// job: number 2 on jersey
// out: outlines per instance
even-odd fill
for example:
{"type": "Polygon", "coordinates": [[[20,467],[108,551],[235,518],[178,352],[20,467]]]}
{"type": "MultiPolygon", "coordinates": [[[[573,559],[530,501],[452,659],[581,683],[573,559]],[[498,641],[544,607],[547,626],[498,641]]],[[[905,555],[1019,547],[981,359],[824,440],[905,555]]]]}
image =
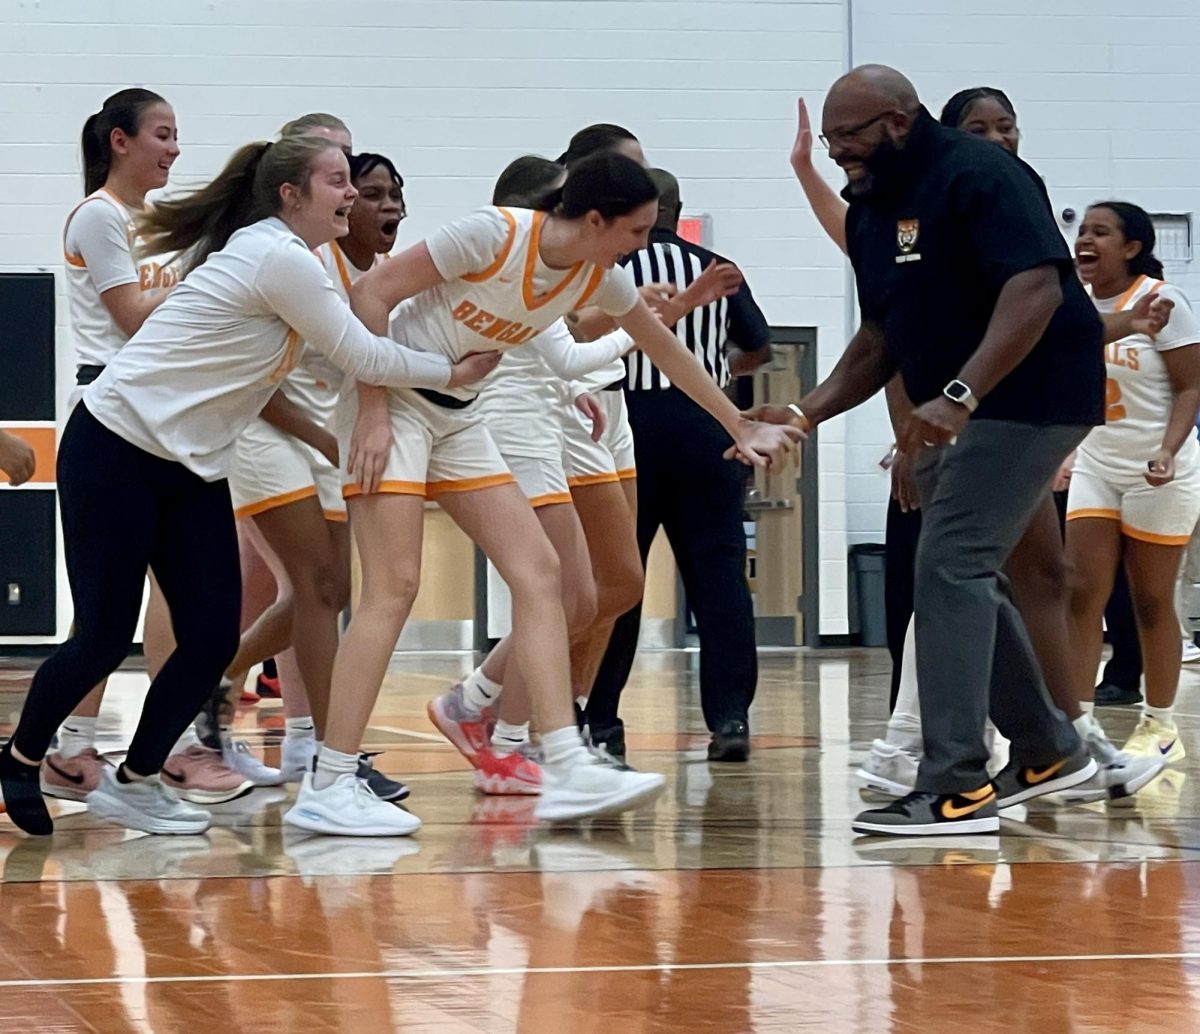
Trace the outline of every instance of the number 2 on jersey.
{"type": "Polygon", "coordinates": [[[1126,407],[1121,404],[1122,396],[1121,387],[1115,378],[1107,378],[1106,383],[1105,401],[1106,413],[1106,423],[1113,423],[1126,418],[1126,407]]]}

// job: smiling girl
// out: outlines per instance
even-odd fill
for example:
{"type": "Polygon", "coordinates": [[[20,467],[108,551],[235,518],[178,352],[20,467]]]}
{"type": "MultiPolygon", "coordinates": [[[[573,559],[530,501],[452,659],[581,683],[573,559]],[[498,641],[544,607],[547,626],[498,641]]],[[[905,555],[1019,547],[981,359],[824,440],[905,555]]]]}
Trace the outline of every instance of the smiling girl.
{"type": "Polygon", "coordinates": [[[1106,424],[1091,431],[1079,448],[1068,495],[1067,554],[1072,577],[1071,612],[1077,688],[1089,713],[1101,650],[1101,618],[1120,564],[1126,570],[1144,663],[1146,699],[1141,722],[1123,749],[1129,753],[1174,764],[1186,756],[1172,713],[1180,673],[1181,647],[1173,595],[1184,553],[1200,514],[1200,449],[1194,429],[1200,401],[1200,323],[1182,292],[1163,282],[1163,266],[1154,254],[1155,234],[1149,215],[1136,205],[1115,201],[1091,206],[1081,222],[1075,248],[1077,267],[1101,313],[1124,313],[1153,292],[1175,303],[1165,327],[1154,338],[1138,332],[1107,345],[1106,424]]]}
{"type": "MultiPolygon", "coordinates": [[[[512,651],[528,687],[543,748],[543,792],[536,809],[540,819],[559,820],[624,810],[659,793],[663,776],[619,770],[586,751],[575,726],[559,560],[483,423],[469,412],[476,393],[458,388],[451,392],[363,390],[348,456],[350,514],[363,567],[362,598],[337,654],[333,682],[334,709],[315,773],[306,775],[296,802],[284,821],[319,833],[390,836],[417,828],[370,796],[353,779],[359,742],[418,587],[424,498],[433,497],[487,555],[512,592],[512,651]]],[[[452,358],[486,348],[522,345],[589,301],[614,318],[678,385],[717,417],[746,461],[765,464],[793,447],[799,433],[744,420],[695,360],[641,300],[629,274],[615,267],[623,255],[643,247],[657,216],[657,189],[636,160],[604,153],[574,165],[550,211],[488,207],[449,225],[366,275],[352,290],[353,305],[368,327],[382,333],[390,322],[396,340],[452,358]]]]}
{"type": "MultiPolygon", "coordinates": [[[[180,154],[175,112],[157,92],[132,87],[113,94],[86,120],[81,135],[85,198],[68,214],[63,233],[67,304],[76,354],[76,384],[68,405],[72,410],[84,391],[163,300],[178,278],[178,269],[146,258],[135,261],[136,231],[133,217],[144,209],[148,192],[165,187],[173,164],[180,154]]],[[[95,748],[96,723],[106,686],[102,681],[77,707],[61,728],[59,750],[48,757],[41,775],[42,790],[53,797],[81,801],[97,786],[106,763],[95,748]]],[[[170,629],[162,596],[152,578],[144,635],[146,657],[152,675],[171,649],[170,629]]],[[[184,769],[192,762],[182,758],[184,769]]]]}
{"type": "Polygon", "coordinates": [[[238,549],[226,475],[235,443],[299,359],[300,341],[325,354],[353,377],[373,384],[414,385],[445,390],[476,380],[493,365],[489,358],[460,361],[405,348],[367,332],[335,290],[311,250],[347,232],[349,210],[356,196],[343,152],[328,139],[302,136],[245,146],[207,188],[155,208],[142,227],[151,254],[187,252],[191,271],[114,358],[75,408],[61,440],[58,478],[68,571],[78,615],[78,628],[35,674],[14,738],[0,752],[0,786],[9,815],[26,833],[47,834],[54,828],[38,788],[37,769],[58,724],[95,684],[123,661],[134,632],[147,566],[156,573],[169,609],[177,646],[152,683],[124,764],[105,771],[87,803],[93,814],[150,833],[200,833],[212,820],[208,813],[183,802],[158,776],[168,751],[193,718],[237,650],[240,600],[238,549]]]}

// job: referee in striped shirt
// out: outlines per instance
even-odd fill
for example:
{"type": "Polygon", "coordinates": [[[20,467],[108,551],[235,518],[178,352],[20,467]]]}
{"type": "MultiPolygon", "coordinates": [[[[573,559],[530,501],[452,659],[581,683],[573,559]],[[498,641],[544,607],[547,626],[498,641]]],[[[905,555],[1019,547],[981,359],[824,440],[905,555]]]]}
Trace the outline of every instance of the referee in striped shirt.
{"type": "MultiPolygon", "coordinates": [[[[758,680],[753,608],[746,578],[746,544],[743,522],[745,468],[722,458],[729,438],[714,419],[670,383],[667,377],[639,350],[627,355],[624,387],[635,444],[637,471],[637,535],[644,565],[659,527],[664,528],[679,568],[700,640],[700,693],[705,722],[713,735],[707,754],[712,761],[745,761],[749,753],[748,712],[758,680]]],[[[693,311],[676,325],[675,332],[722,389],[735,377],[750,373],[769,359],[769,329],[745,282],[737,292],[693,311]]],[[[646,247],[625,259],[638,285],[670,282],[683,291],[712,261],[727,261],[681,238],[676,232],[681,208],[679,185],[675,177],[661,170],[648,170],[660,190],[659,218],[646,247]]],[[[586,717],[593,739],[619,749],[625,739],[617,708],[636,652],[641,616],[641,605],[618,619],[586,707],[586,717]]]]}

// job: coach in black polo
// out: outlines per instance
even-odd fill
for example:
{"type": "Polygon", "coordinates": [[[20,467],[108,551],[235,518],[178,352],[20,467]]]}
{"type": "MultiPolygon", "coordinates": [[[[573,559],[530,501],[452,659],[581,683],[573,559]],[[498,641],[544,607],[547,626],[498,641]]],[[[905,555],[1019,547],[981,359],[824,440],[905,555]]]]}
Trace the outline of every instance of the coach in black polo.
{"type": "Polygon", "coordinates": [[[906,423],[904,448],[913,455],[925,522],[917,555],[915,603],[919,690],[926,745],[915,792],[886,808],[863,812],[852,825],[860,833],[917,834],[997,831],[998,809],[1085,781],[1097,771],[1071,725],[1051,703],[1019,614],[998,583],[999,569],[1019,539],[1063,459],[1103,417],[1104,372],[1101,321],[1080,285],[1039,176],[1019,159],[986,141],[939,125],[921,105],[912,84],[892,68],[865,65],[840,79],[830,91],[823,113],[824,142],[847,177],[849,254],[856,274],[863,323],[832,374],[798,406],[813,425],[866,401],[898,371],[914,407],[906,423]],[[1012,741],[1011,764],[989,782],[983,732],[989,709],[996,726],[1012,741]]]}

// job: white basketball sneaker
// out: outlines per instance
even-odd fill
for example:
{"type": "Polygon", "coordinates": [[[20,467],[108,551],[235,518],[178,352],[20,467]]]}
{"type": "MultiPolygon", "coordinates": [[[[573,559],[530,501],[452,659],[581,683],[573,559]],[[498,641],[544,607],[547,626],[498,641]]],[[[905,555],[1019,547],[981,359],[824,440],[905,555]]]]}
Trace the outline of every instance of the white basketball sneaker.
{"type": "Polygon", "coordinates": [[[282,770],[267,765],[252,753],[246,742],[223,739],[222,760],[227,767],[240,773],[257,787],[265,787],[280,786],[285,782],[282,770]]]}
{"type": "Polygon", "coordinates": [[[313,775],[310,771],[303,776],[295,804],[284,816],[284,823],[312,832],[338,836],[409,836],[421,828],[420,819],[399,807],[381,800],[353,773],[341,773],[328,787],[318,790],[313,786],[313,775]]]}
{"type": "Polygon", "coordinates": [[[1088,752],[1098,765],[1097,772],[1087,780],[1060,792],[1064,801],[1075,804],[1117,799],[1132,796],[1154,779],[1165,768],[1165,761],[1160,757],[1139,757],[1119,751],[1108,739],[1101,725],[1093,717],[1083,742],[1088,752]]]}
{"type": "Polygon", "coordinates": [[[199,834],[208,829],[212,820],[208,812],[185,802],[156,775],[143,780],[122,783],[117,779],[115,767],[103,771],[98,787],[87,796],[87,810],[96,817],[151,834],[199,834]]]}
{"type": "Polygon", "coordinates": [[[864,790],[890,797],[902,798],[915,790],[919,761],[917,757],[900,747],[892,745],[881,739],[875,739],[872,744],[869,754],[855,774],[864,790]]]}
{"type": "Polygon", "coordinates": [[[591,754],[581,751],[569,765],[542,765],[542,792],[533,814],[540,821],[566,821],[598,815],[623,812],[655,797],[665,788],[665,777],[656,773],[646,773],[614,767],[591,754]]]}

